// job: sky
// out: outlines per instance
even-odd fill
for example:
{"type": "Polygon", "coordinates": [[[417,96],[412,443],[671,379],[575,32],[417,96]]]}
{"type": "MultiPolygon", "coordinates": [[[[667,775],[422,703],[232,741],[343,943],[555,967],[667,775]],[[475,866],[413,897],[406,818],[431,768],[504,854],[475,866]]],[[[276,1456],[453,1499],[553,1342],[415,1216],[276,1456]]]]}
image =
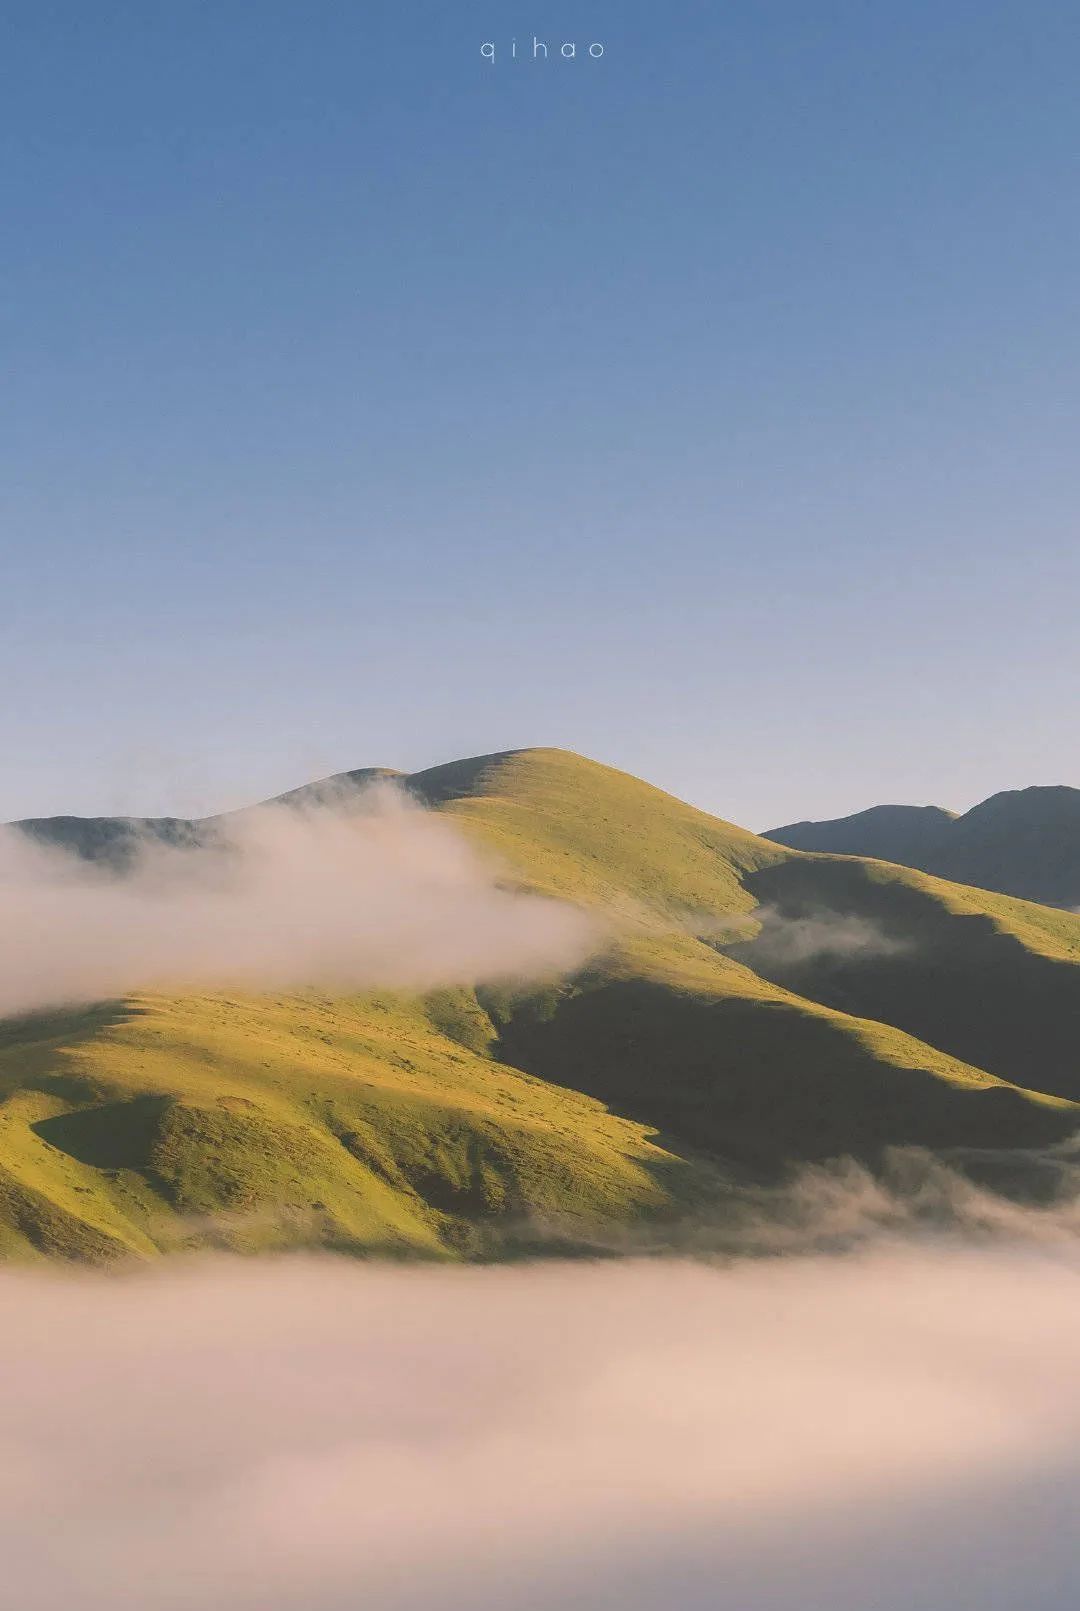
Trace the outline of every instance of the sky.
{"type": "Polygon", "coordinates": [[[0,819],[62,812],[201,813],[268,796],[313,777],[371,764],[413,769],[463,755],[537,744],[573,747],[755,829],[897,799],[963,808],[1002,787],[1078,784],[1080,276],[1080,12],[1072,3],[613,0],[557,5],[548,0],[185,0],[4,0],[0,5],[0,757],[0,819]]]}

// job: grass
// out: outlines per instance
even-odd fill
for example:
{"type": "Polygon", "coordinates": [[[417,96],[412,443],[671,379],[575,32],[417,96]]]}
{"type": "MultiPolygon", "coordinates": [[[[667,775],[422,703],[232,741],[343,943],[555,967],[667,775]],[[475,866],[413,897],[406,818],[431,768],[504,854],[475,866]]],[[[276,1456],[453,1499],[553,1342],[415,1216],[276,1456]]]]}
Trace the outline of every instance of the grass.
{"type": "Polygon", "coordinates": [[[93,1257],[219,1244],[248,1251],[309,1243],[401,1256],[451,1257],[526,1242],[542,1224],[553,1242],[595,1224],[658,1210],[670,1200],[660,1176],[693,1173],[654,1145],[644,1127],[616,1117],[585,1095],[553,1088],[462,1043],[461,1029],[484,1018],[473,996],[456,1005],[457,1039],[443,1029],[451,1010],[445,991],[432,1003],[391,997],[141,997],[99,1016],[55,1014],[27,1021],[0,1051],[0,1152],[13,1192],[56,1209],[55,1224],[0,1211],[22,1249],[93,1257]]]}
{"type": "Polygon", "coordinates": [[[938,1148],[1040,1146],[1071,1133],[1080,1115],[1070,1044],[1080,1005],[1080,920],[880,863],[793,852],[687,806],[640,781],[565,752],[544,750],[481,758],[415,775],[408,785],[494,856],[509,880],[602,911],[610,935],[603,953],[575,978],[526,988],[342,997],[315,994],[150,996],[0,1025],[0,1256],[105,1260],[218,1244],[246,1251],[314,1245],[401,1258],[489,1258],[582,1245],[695,1214],[723,1172],[773,1178],[794,1164],[848,1153],[872,1161],[898,1142],[938,1148]],[[766,942],[776,917],[858,919],[889,935],[889,948],[778,961],[766,942]]]}

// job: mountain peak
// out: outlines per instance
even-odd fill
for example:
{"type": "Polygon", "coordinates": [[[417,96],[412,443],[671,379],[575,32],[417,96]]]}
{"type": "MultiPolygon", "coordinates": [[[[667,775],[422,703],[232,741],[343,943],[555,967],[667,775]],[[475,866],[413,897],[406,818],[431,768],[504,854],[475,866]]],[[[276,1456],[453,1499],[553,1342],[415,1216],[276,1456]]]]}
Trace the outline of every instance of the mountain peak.
{"type": "Polygon", "coordinates": [[[857,855],[916,865],[918,857],[937,844],[954,820],[952,813],[940,807],[886,804],[871,807],[845,818],[822,821],[803,821],[767,831],[762,837],[795,849],[857,855]]]}
{"type": "Polygon", "coordinates": [[[1041,785],[999,792],[959,816],[935,807],[881,806],[830,821],[798,823],[768,831],[763,837],[776,843],[804,851],[865,856],[911,866],[950,880],[1068,909],[1080,905],[1080,790],[1062,785],[1041,785]]]}
{"type": "Polygon", "coordinates": [[[1060,820],[1080,822],[1080,790],[1066,785],[1034,785],[1018,789],[998,792],[973,807],[958,820],[968,822],[993,819],[998,820],[1011,819],[1020,822],[1060,820]]]}

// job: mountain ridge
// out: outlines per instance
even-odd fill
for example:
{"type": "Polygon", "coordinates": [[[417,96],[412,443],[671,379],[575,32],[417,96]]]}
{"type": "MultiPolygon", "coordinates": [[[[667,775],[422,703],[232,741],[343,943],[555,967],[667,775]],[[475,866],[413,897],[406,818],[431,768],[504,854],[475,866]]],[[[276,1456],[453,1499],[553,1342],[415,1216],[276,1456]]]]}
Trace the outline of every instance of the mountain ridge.
{"type": "MultiPolygon", "coordinates": [[[[792,850],[692,807],[640,780],[564,750],[505,750],[404,775],[367,767],[288,792],[286,803],[327,802],[390,774],[504,868],[518,886],[605,913],[611,938],[568,977],[427,993],[141,993],[122,1001],[0,1022],[0,1248],[13,1257],[139,1258],[190,1246],[319,1246],[399,1257],[486,1258],[675,1239],[678,1226],[709,1219],[740,1180],[778,1180],[792,1169],[850,1155],[875,1169],[892,1147],[921,1147],[949,1157],[1015,1158],[1067,1141],[1080,1123],[1080,1075],[1073,1050],[1080,1005],[1080,918],[878,861],[792,850]]],[[[225,819],[99,819],[93,834],[58,817],[52,839],[123,869],[146,820],[201,836],[225,819]]]]}
{"type": "Polygon", "coordinates": [[[998,792],[959,815],[934,806],[879,805],[841,818],[793,823],[765,831],[761,837],[797,850],[873,857],[918,869],[946,879],[1066,909],[1080,905],[1080,790],[1066,785],[1037,785],[998,792]]]}

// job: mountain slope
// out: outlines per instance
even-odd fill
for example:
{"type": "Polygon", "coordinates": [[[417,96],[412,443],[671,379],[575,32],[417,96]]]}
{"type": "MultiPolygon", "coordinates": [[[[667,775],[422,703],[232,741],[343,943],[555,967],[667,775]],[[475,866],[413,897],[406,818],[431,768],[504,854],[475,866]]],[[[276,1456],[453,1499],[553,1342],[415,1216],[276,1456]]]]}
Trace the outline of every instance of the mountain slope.
{"type": "Polygon", "coordinates": [[[1000,793],[958,816],[935,807],[879,806],[841,819],[796,823],[768,831],[763,838],[799,850],[874,857],[918,868],[954,882],[973,885],[1037,902],[1073,909],[1080,906],[1080,790],[1056,785],[1000,793]]]}
{"type": "MultiPolygon", "coordinates": [[[[1071,1051],[1080,1012],[1080,919],[875,862],[799,853],[704,814],[638,780],[569,753],[542,749],[475,758],[400,779],[404,786],[502,862],[507,879],[603,912],[610,938],[574,978],[424,996],[235,995],[155,996],[0,1024],[0,1225],[6,1251],[101,1258],[219,1242],[243,1248],[314,1245],[423,1257],[498,1257],[529,1248],[586,1245],[716,1212],[727,1179],[774,1177],[796,1163],[851,1153],[873,1164],[888,1146],[1039,1148],[1078,1128],[1080,1088],[1071,1051]]],[[[221,822],[81,826],[74,818],[24,828],[122,868],[141,832],[186,844],[213,838],[221,822]]],[[[386,773],[370,768],[313,787],[332,800],[386,773]]]]}
{"type": "Polygon", "coordinates": [[[653,1146],[642,1127],[624,1122],[577,1093],[551,1090],[485,1055],[492,1026],[465,992],[408,1001],[393,997],[329,998],[310,993],[276,997],[144,997],[79,1013],[41,1015],[6,1026],[0,1041],[0,1212],[9,1251],[67,1252],[96,1259],[218,1243],[244,1250],[315,1243],[348,1250],[437,1257],[488,1252],[488,1227],[500,1226],[499,1245],[528,1242],[539,1222],[556,1245],[588,1229],[646,1214],[668,1203],[665,1174],[688,1176],[674,1194],[692,1195],[691,1171],[653,1146]]]}

